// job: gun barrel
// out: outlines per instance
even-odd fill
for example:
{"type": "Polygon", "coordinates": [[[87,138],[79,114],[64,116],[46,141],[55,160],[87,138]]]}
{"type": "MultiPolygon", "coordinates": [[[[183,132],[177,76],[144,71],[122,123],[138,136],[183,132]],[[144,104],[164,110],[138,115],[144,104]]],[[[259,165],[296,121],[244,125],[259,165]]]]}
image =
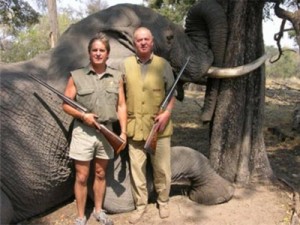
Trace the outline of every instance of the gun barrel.
{"type": "Polygon", "coordinates": [[[65,102],[73,107],[82,111],[83,112],[88,112],[88,110],[84,107],[79,104],[73,100],[64,95],[51,86],[31,74],[28,74],[29,78],[30,77],[45,87],[53,92],[65,102]]]}
{"type": "Polygon", "coordinates": [[[184,65],[181,69],[174,82],[166,97],[162,103],[160,109],[163,110],[165,109],[172,96],[178,82],[186,67],[190,59],[190,57],[189,55],[184,65]]]}
{"type": "MultiPolygon", "coordinates": [[[[120,151],[124,149],[126,142],[117,135],[111,131],[106,127],[104,125],[100,124],[100,128],[99,130],[111,145],[115,152],[115,154],[119,154],[120,151]]],[[[65,102],[75,108],[83,112],[88,112],[88,110],[84,107],[80,105],[80,104],[64,95],[43,81],[34,76],[30,74],[26,74],[30,77],[48,89],[53,92],[65,102]]]]}

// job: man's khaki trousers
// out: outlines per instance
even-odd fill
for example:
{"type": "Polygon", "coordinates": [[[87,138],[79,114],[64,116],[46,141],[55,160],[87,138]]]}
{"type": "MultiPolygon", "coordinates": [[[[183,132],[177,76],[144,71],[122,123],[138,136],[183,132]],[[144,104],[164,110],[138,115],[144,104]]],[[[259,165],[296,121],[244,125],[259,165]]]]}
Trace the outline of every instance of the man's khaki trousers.
{"type": "MultiPolygon", "coordinates": [[[[151,164],[152,164],[154,181],[153,181],[155,189],[158,195],[158,199],[157,200],[158,204],[164,204],[169,201],[169,197],[171,181],[171,146],[170,148],[171,141],[171,137],[165,137],[163,138],[158,138],[157,142],[157,146],[155,154],[150,154],[151,164]]],[[[142,209],[146,207],[148,202],[148,196],[146,176],[146,172],[147,154],[143,147],[145,143],[144,141],[134,141],[130,138],[128,139],[129,147],[130,166],[131,172],[131,183],[133,196],[135,203],[137,209],[142,209]]]]}

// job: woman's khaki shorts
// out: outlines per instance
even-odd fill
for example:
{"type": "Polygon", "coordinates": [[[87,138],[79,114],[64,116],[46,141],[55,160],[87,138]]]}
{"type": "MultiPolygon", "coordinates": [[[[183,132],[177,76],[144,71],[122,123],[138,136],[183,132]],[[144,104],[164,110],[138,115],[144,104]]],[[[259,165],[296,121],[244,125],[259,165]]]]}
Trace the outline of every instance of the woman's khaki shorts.
{"type": "MultiPolygon", "coordinates": [[[[74,128],[72,134],[72,138],[71,142],[70,147],[69,157],[76,160],[83,161],[91,161],[94,157],[102,159],[112,159],[114,156],[114,152],[112,148],[107,141],[103,135],[94,128],[88,126],[79,121],[75,120],[74,123],[74,128]]],[[[107,128],[112,129],[111,123],[110,125],[107,125],[107,128]]]]}

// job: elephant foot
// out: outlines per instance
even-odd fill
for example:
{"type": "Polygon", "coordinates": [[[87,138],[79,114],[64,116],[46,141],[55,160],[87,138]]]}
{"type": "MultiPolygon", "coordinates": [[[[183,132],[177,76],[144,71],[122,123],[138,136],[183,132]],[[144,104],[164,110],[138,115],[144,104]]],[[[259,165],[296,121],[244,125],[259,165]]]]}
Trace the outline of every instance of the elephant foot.
{"type": "Polygon", "coordinates": [[[220,204],[228,201],[233,197],[235,189],[233,185],[229,182],[221,177],[215,177],[214,179],[213,186],[211,182],[207,184],[196,188],[195,187],[191,190],[189,194],[189,198],[193,201],[197,202],[201,204],[210,205],[220,204]]]}
{"type": "Polygon", "coordinates": [[[200,152],[195,150],[188,147],[180,146],[172,146],[171,157],[172,183],[172,190],[175,191],[175,185],[177,185],[177,191],[185,192],[187,189],[187,193],[190,199],[198,203],[210,205],[217,204],[229,201],[232,197],[234,193],[234,186],[228,181],[215,172],[210,163],[208,159],[200,152]]]}

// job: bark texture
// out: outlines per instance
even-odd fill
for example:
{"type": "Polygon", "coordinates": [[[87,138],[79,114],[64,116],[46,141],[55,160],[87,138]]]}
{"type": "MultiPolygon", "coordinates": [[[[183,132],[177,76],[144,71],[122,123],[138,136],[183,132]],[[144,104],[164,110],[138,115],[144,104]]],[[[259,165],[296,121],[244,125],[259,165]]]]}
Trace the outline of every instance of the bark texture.
{"type": "Polygon", "coordinates": [[[51,29],[49,35],[50,44],[51,48],[53,48],[57,45],[60,34],[59,33],[59,29],[57,11],[56,0],[47,0],[47,3],[49,15],[50,29],[51,29]]]}
{"type": "MultiPolygon", "coordinates": [[[[272,178],[272,171],[266,153],[263,134],[264,108],[265,80],[265,70],[263,66],[253,72],[239,78],[221,80],[214,119],[211,125],[211,135],[210,160],[214,168],[220,175],[233,182],[241,184],[245,184],[258,178],[272,178]]],[[[262,23],[263,5],[262,1],[244,0],[239,1],[231,0],[223,0],[222,4],[227,13],[229,30],[228,39],[224,62],[225,67],[232,67],[246,64],[261,56],[264,52],[262,30],[262,23]]]]}

